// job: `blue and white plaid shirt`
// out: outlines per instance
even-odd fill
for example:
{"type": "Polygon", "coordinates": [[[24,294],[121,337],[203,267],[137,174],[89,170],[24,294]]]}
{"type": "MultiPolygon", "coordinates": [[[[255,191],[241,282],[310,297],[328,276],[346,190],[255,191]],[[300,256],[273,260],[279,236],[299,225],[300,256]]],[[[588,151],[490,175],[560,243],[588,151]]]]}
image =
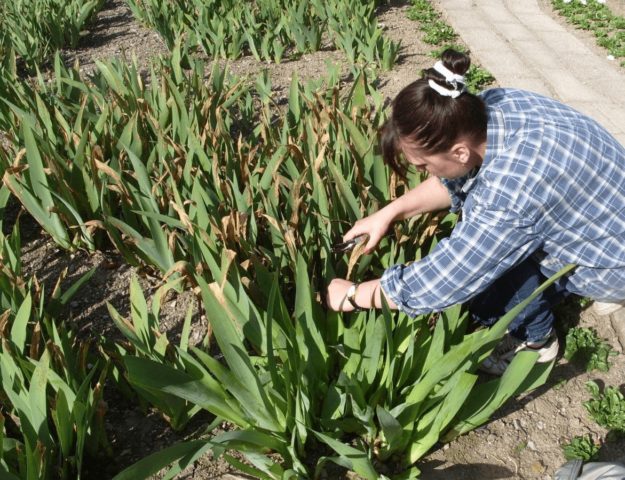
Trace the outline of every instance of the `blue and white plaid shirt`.
{"type": "Polygon", "coordinates": [[[567,291],[602,301],[625,300],[625,148],[594,120],[554,100],[529,92],[512,89],[491,89],[480,94],[487,106],[488,121],[486,154],[477,174],[452,180],[441,179],[448,189],[452,199],[452,211],[462,211],[462,216],[449,238],[443,239],[428,256],[412,264],[394,266],[386,270],[381,281],[382,290],[403,311],[412,315],[441,310],[456,303],[463,303],[485,289],[506,271],[532,254],[540,255],[541,271],[548,277],[570,262],[579,266],[566,280],[567,291]]]}

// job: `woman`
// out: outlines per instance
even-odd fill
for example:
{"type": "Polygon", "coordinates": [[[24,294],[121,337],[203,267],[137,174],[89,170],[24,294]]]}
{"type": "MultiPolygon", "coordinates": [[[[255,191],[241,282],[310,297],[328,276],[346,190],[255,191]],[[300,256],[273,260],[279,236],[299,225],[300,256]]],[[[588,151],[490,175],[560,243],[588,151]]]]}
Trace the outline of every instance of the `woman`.
{"type": "Polygon", "coordinates": [[[493,373],[502,373],[515,353],[527,347],[540,352],[540,361],[547,362],[556,357],[558,346],[552,327],[554,318],[550,308],[571,292],[603,302],[604,311],[617,308],[625,301],[625,148],[594,120],[550,98],[520,90],[496,88],[474,95],[466,91],[464,76],[471,64],[468,55],[448,49],[434,67],[423,71],[423,77],[404,88],[393,101],[392,115],[382,129],[381,146],[385,161],[401,175],[411,165],[430,174],[429,179],[374,214],[360,220],[343,236],[345,241],[364,234],[368,235],[366,250],[371,252],[393,222],[421,213],[450,208],[454,212],[461,212],[461,218],[450,237],[440,242],[428,256],[410,265],[397,265],[385,271],[381,278],[356,285],[344,279],[335,279],[328,285],[327,304],[333,310],[380,307],[382,294],[390,306],[412,315],[441,310],[454,304],[467,302],[476,321],[488,326],[530,294],[543,281],[569,263],[578,265],[573,274],[561,279],[521,313],[509,326],[509,335],[482,367],[493,373]]]}

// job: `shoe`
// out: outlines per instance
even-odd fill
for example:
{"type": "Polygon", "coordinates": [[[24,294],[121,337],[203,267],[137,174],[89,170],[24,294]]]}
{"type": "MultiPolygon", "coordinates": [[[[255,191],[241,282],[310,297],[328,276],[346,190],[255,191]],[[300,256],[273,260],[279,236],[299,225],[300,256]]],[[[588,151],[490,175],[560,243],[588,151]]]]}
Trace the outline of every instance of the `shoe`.
{"type": "Polygon", "coordinates": [[[596,315],[605,316],[609,315],[619,310],[625,306],[625,302],[616,303],[604,302],[595,301],[592,307],[593,311],[596,315]]]}
{"type": "Polygon", "coordinates": [[[534,351],[540,354],[537,363],[546,363],[551,361],[556,358],[559,350],[559,344],[558,339],[553,330],[543,341],[529,343],[515,338],[508,333],[497,346],[493,352],[483,362],[479,368],[480,370],[493,375],[501,376],[505,371],[517,353],[524,350],[534,351]]]}

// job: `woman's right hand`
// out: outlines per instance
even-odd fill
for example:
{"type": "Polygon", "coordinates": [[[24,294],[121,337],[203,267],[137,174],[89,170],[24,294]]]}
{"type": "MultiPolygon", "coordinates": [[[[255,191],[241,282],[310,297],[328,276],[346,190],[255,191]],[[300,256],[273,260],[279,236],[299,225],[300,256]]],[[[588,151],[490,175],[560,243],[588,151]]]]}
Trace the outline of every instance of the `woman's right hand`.
{"type": "Polygon", "coordinates": [[[411,190],[394,200],[378,211],[356,222],[352,228],[345,233],[342,241],[348,241],[360,235],[368,235],[368,240],[365,246],[365,253],[369,253],[374,250],[377,245],[395,220],[403,220],[419,214],[445,209],[451,207],[451,197],[447,189],[436,176],[431,176],[411,190]]]}
{"type": "Polygon", "coordinates": [[[347,241],[352,239],[361,235],[367,235],[368,239],[364,251],[366,254],[372,252],[388,230],[394,219],[391,217],[383,209],[374,213],[355,222],[354,226],[344,234],[343,241],[347,241]]]}

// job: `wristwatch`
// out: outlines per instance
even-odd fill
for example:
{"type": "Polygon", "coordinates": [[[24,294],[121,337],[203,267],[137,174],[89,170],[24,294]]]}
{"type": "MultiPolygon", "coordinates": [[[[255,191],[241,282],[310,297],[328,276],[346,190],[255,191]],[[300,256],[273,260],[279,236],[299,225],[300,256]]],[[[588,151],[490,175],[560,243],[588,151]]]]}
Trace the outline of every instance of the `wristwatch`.
{"type": "Polygon", "coordinates": [[[356,302],[355,298],[357,289],[359,285],[358,283],[354,283],[348,289],[346,294],[346,298],[355,310],[362,310],[362,306],[361,308],[356,302]]]}

